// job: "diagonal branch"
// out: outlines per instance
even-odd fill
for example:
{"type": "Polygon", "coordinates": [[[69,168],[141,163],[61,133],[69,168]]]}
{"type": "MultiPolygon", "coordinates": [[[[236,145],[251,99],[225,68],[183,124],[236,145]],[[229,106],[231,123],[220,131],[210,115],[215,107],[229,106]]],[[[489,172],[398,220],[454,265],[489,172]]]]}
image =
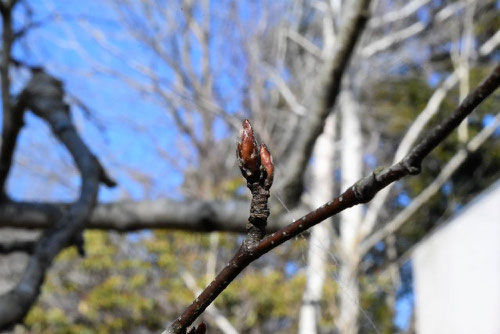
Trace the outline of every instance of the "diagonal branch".
{"type": "Polygon", "coordinates": [[[369,23],[369,28],[379,28],[387,24],[395,22],[406,18],[414,14],[419,9],[431,1],[429,0],[412,0],[414,1],[407,2],[404,6],[399,9],[386,13],[381,16],[372,18],[369,23]]]}
{"type": "MultiPolygon", "coordinates": [[[[212,320],[217,326],[224,334],[238,334],[238,332],[230,322],[221,312],[221,311],[213,305],[208,306],[207,311],[212,320]]],[[[195,278],[191,274],[184,270],[181,275],[186,285],[193,293],[197,295],[197,294],[201,293],[201,289],[197,285],[195,278]]]]}
{"type": "Polygon", "coordinates": [[[361,56],[367,58],[384,51],[409,39],[428,29],[433,25],[442,24],[446,20],[450,18],[453,13],[463,8],[466,4],[466,2],[455,2],[443,8],[434,16],[432,20],[428,22],[418,21],[407,27],[376,40],[361,48],[360,52],[361,56]]]}
{"type": "MultiPolygon", "coordinates": [[[[412,146],[433,116],[437,113],[443,100],[445,99],[449,90],[451,90],[458,81],[458,76],[454,71],[434,92],[426,106],[413,122],[401,141],[396,152],[392,163],[396,163],[408,153],[412,146]]],[[[389,185],[388,187],[379,192],[371,203],[363,221],[362,228],[366,235],[371,232],[377,220],[377,218],[388,196],[393,185],[389,185]]]]}
{"type": "MultiPolygon", "coordinates": [[[[44,119],[51,127],[53,132],[66,147],[72,156],[81,174],[82,179],[79,199],[75,201],[53,226],[45,231],[34,247],[33,252],[21,279],[13,289],[0,296],[0,329],[5,329],[22,320],[38,297],[45,275],[53,260],[62,249],[76,242],[82,243],[81,233],[85,227],[85,222],[96,202],[99,183],[103,181],[103,170],[100,164],[81,139],[71,121],[69,113],[69,108],[63,101],[64,94],[61,82],[40,70],[33,72],[32,78],[20,95],[18,102],[18,109],[30,109],[38,116],[44,119]]],[[[113,183],[111,179],[106,179],[109,184],[113,183]]]]}
{"type": "MultiPolygon", "coordinates": [[[[453,71],[433,93],[424,109],[420,113],[407,131],[399,144],[392,163],[395,163],[406,155],[429,122],[439,110],[441,104],[444,100],[449,92],[459,81],[459,76],[457,71],[453,71]]],[[[377,221],[377,219],[390,192],[392,185],[390,185],[379,192],[370,205],[363,221],[362,227],[364,235],[367,236],[371,233],[377,221]]],[[[487,45],[494,37],[492,38],[482,45],[487,45]]]]}
{"type": "Polygon", "coordinates": [[[374,233],[363,242],[361,246],[361,254],[365,254],[376,244],[396,231],[434,195],[435,195],[444,184],[465,161],[470,154],[478,150],[481,145],[485,142],[488,137],[492,135],[500,124],[500,114],[497,114],[494,124],[486,127],[473,138],[469,141],[467,145],[453,156],[446,165],[442,168],[440,173],[432,183],[420,193],[417,197],[413,199],[410,205],[409,205],[379,230],[374,233]]]}
{"type": "Polygon", "coordinates": [[[422,160],[449,135],[479,104],[496,90],[500,84],[500,65],[498,64],[491,74],[471,93],[467,97],[452,114],[428,133],[417,146],[412,149],[402,160],[389,168],[382,171],[376,171],[357,182],[338,197],[290,224],[260,241],[250,252],[242,245],[228,264],[184,312],[179,318],[172,323],[164,333],[166,334],[185,333],[187,329],[196,319],[235,278],[251,263],[273,249],[298,235],[306,230],[328,218],[350,207],[370,201],[376,193],[388,185],[406,176],[420,174],[422,160]]]}

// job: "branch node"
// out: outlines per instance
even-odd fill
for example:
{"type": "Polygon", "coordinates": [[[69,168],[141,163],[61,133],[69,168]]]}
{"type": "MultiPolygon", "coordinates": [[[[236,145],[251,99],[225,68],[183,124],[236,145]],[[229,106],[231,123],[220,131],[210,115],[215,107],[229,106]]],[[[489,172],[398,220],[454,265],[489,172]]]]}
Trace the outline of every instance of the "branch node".
{"type": "Polygon", "coordinates": [[[365,203],[370,201],[375,195],[378,191],[377,172],[374,171],[369,175],[361,179],[355,183],[352,187],[355,196],[360,203],[365,203]]]}
{"type": "Polygon", "coordinates": [[[421,163],[413,161],[411,161],[409,157],[407,157],[403,159],[402,164],[406,171],[411,175],[416,175],[420,174],[421,170],[421,163]]]}

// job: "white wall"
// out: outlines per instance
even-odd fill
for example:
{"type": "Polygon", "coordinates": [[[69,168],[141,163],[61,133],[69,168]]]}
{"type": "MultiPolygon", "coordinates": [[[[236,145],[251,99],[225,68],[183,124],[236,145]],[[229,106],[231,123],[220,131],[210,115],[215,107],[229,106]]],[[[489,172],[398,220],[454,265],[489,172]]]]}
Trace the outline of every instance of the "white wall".
{"type": "Polygon", "coordinates": [[[500,334],[500,180],[470,204],[459,214],[416,247],[413,257],[414,285],[416,311],[416,328],[418,334],[500,334]]]}

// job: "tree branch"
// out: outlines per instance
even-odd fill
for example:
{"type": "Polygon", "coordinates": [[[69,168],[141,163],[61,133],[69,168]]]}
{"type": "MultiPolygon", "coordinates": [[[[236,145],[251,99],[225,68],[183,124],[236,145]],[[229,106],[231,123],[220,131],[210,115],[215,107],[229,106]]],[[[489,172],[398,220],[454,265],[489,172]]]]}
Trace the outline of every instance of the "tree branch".
{"type": "Polygon", "coordinates": [[[361,246],[361,254],[365,254],[377,243],[396,231],[434,195],[435,195],[444,184],[463,163],[470,154],[478,150],[481,145],[485,142],[487,138],[493,134],[500,123],[500,114],[497,114],[494,124],[486,127],[467,143],[467,145],[453,156],[446,165],[442,168],[440,173],[432,183],[428,186],[403,210],[379,230],[375,232],[364,241],[361,246]]]}
{"type": "Polygon", "coordinates": [[[378,39],[361,48],[360,52],[361,56],[367,58],[384,51],[411,38],[428,29],[433,25],[441,24],[446,20],[455,12],[465,6],[465,2],[459,3],[453,3],[443,8],[434,16],[432,21],[426,22],[418,21],[407,27],[378,39]]]}
{"type": "MultiPolygon", "coordinates": [[[[238,334],[238,332],[226,317],[222,313],[221,311],[212,304],[206,310],[208,314],[213,320],[212,320],[217,326],[224,334],[238,334]]],[[[197,286],[195,278],[191,274],[184,270],[181,275],[187,287],[196,295],[201,293],[201,289],[197,286]]]]}
{"type": "MultiPolygon", "coordinates": [[[[396,163],[407,154],[426,126],[429,122],[439,110],[441,104],[446,97],[448,93],[459,81],[459,76],[457,71],[454,72],[448,76],[436,90],[435,90],[424,108],[413,122],[400,142],[396,152],[392,163],[396,163]]],[[[362,227],[365,236],[368,236],[372,231],[377,221],[378,216],[390,192],[392,185],[389,186],[379,192],[370,205],[363,220],[362,227]]],[[[493,37],[482,45],[488,45],[489,42],[495,38],[493,37]]]]}
{"type": "MultiPolygon", "coordinates": [[[[449,90],[453,88],[458,81],[458,75],[454,72],[436,89],[425,107],[412,124],[400,142],[392,163],[395,163],[404,157],[408,153],[412,146],[433,116],[437,113],[443,100],[444,100],[449,90]]],[[[368,235],[373,229],[377,221],[378,216],[388,196],[393,185],[390,185],[379,192],[370,205],[363,220],[362,227],[364,235],[368,235]]]]}
{"type": "Polygon", "coordinates": [[[99,183],[102,178],[102,168],[95,157],[89,150],[79,136],[70,119],[69,108],[63,101],[64,94],[61,82],[40,70],[33,72],[32,78],[20,95],[18,101],[18,108],[29,108],[38,116],[44,119],[51,127],[53,132],[66,147],[72,156],[81,174],[82,180],[79,198],[66,210],[52,227],[46,230],[34,247],[33,252],[21,279],[13,289],[0,296],[0,329],[5,329],[22,320],[38,297],[46,273],[56,255],[64,248],[78,241],[82,249],[81,233],[85,227],[85,221],[95,205],[99,183]]]}
{"type": "MultiPolygon", "coordinates": [[[[250,204],[245,201],[214,201],[192,200],[178,201],[166,199],[157,199],[159,200],[135,202],[127,201],[97,205],[86,221],[87,229],[112,230],[124,232],[146,229],[166,229],[205,232],[221,231],[226,232],[245,233],[245,224],[248,217],[245,213],[249,210],[250,204]]],[[[39,229],[46,229],[51,227],[68,209],[70,205],[66,203],[9,202],[0,203],[0,227],[39,229]]],[[[268,232],[273,232],[286,225],[292,217],[296,217],[308,212],[303,208],[297,208],[288,214],[271,216],[272,220],[267,226],[268,232]]]]}
{"type": "Polygon", "coordinates": [[[351,12],[345,21],[346,23],[340,32],[337,40],[338,46],[332,58],[324,71],[325,75],[319,79],[322,91],[317,100],[317,103],[307,115],[301,127],[302,131],[298,133],[296,139],[291,139],[295,142],[291,155],[287,161],[288,171],[278,186],[278,187],[283,194],[285,203],[290,204],[297,204],[299,198],[303,191],[304,183],[303,176],[308,162],[311,156],[314,144],[317,138],[322,132],[326,118],[335,104],[340,88],[343,75],[348,66],[348,63],[353,53],[354,48],[363,31],[369,16],[369,10],[370,0],[358,0],[352,3],[351,12]]]}
{"type": "Polygon", "coordinates": [[[4,242],[0,243],[0,254],[8,254],[14,252],[22,252],[30,254],[32,254],[36,243],[36,241],[32,240],[11,240],[4,242]]]}
{"type": "Polygon", "coordinates": [[[9,67],[11,56],[11,51],[14,38],[12,27],[12,4],[0,2],[0,11],[2,18],[2,44],[0,68],[1,90],[3,118],[2,129],[2,148],[0,154],[0,197],[5,199],[5,184],[11,167],[12,159],[16,144],[18,135],[23,123],[23,111],[16,111],[12,109],[10,90],[10,82],[9,67]]]}
{"type": "Polygon", "coordinates": [[[172,323],[164,333],[166,334],[183,333],[194,321],[231,282],[251,263],[266,253],[324,220],[352,206],[370,201],[376,193],[391,183],[409,175],[415,175],[420,172],[422,160],[458,126],[462,120],[472,112],[482,101],[496,90],[500,84],[500,64],[493,71],[459,106],[447,119],[430,131],[426,137],[399,162],[391,167],[382,171],[375,171],[370,175],[360,180],[338,197],[290,224],[284,228],[268,236],[262,240],[249,252],[242,245],[228,264],[184,312],[179,318],[172,323]]]}
{"type": "Polygon", "coordinates": [[[431,1],[429,0],[412,0],[414,1],[407,2],[404,6],[399,9],[386,13],[383,15],[378,17],[374,17],[370,20],[369,25],[370,28],[379,28],[384,25],[398,21],[408,17],[414,14],[419,9],[431,1]]]}
{"type": "Polygon", "coordinates": [[[247,185],[252,194],[252,199],[247,227],[247,234],[237,253],[224,269],[214,280],[184,312],[181,317],[174,321],[164,333],[184,333],[193,322],[248,264],[252,262],[255,249],[264,236],[269,214],[267,203],[274,176],[274,167],[270,153],[263,142],[257,150],[257,145],[250,122],[245,119],[241,133],[241,139],[237,146],[237,156],[239,167],[243,176],[247,180],[247,185]]]}

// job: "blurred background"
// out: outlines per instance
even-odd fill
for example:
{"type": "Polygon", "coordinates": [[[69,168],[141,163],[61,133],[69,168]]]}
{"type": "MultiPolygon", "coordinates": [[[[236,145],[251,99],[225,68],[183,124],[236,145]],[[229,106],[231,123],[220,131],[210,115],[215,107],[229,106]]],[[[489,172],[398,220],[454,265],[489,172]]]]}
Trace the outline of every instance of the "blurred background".
{"type": "MultiPolygon", "coordinates": [[[[342,28],[348,25],[356,2],[337,0],[239,0],[116,0],[94,1],[18,0],[12,11],[12,27],[16,37],[12,47],[11,94],[17,94],[31,77],[30,67],[41,67],[62,81],[74,122],[83,139],[118,184],[114,189],[100,188],[98,208],[102,219],[84,233],[87,255],[82,259],[73,247],[62,251],[49,271],[40,297],[23,322],[5,333],[157,333],[180,314],[229,259],[241,243],[251,198],[236,163],[235,149],[242,119],[249,118],[260,140],[268,145],[277,168],[270,201],[270,231],[327,202],[378,166],[389,166],[404,156],[426,130],[447,116],[500,60],[500,1],[378,0],[370,2],[370,17],[345,70],[338,98],[332,108],[330,75],[342,43],[342,28]]],[[[436,247],[446,250],[443,262],[433,263],[433,251],[414,262],[414,250],[443,233],[470,209],[469,201],[495,197],[486,209],[475,211],[476,222],[488,222],[480,215],[499,206],[498,180],[500,176],[500,97],[497,92],[480,106],[424,163],[422,174],[399,182],[377,195],[371,203],[350,209],[269,253],[246,269],[203,316],[211,333],[409,333],[461,333],[445,329],[455,319],[479,322],[471,312],[485,313],[500,302],[500,251],[493,246],[476,257],[473,247],[500,244],[497,224],[489,224],[468,241],[443,237],[436,247]],[[482,285],[486,302],[454,313],[419,317],[417,300],[425,306],[438,296],[426,289],[429,275],[444,277],[439,270],[449,273],[438,291],[454,281],[464,296],[477,296],[482,285]],[[460,285],[462,274],[473,270],[481,274],[460,285]],[[427,329],[425,322],[441,323],[443,327],[427,329]],[[419,299],[417,287],[432,297],[419,299]],[[482,284],[481,277],[490,277],[489,284],[482,284]],[[456,263],[452,270],[442,263],[456,263]],[[480,255],[483,265],[474,266],[480,255]]],[[[71,158],[43,120],[27,112],[8,182],[8,195],[16,201],[69,202],[77,197],[81,178],[71,158]]],[[[29,257],[23,251],[0,255],[0,293],[16,284],[29,257]]],[[[34,240],[38,230],[15,227],[2,217],[0,240],[34,240]]],[[[499,319],[485,317],[481,322],[494,324],[480,333],[500,333],[499,319]]],[[[443,294],[443,304],[468,304],[469,298],[451,300],[443,294]]]]}

